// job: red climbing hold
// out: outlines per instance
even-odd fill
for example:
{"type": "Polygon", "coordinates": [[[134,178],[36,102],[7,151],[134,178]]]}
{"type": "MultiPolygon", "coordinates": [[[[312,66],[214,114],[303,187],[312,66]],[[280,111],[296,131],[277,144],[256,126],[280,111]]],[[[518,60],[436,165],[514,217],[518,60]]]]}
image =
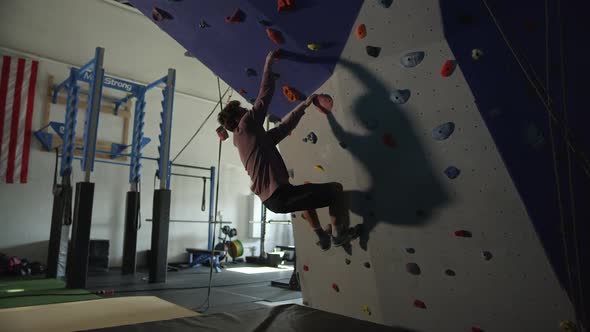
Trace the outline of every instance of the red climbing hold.
{"type": "Polygon", "coordinates": [[[301,94],[295,89],[291,87],[287,86],[283,86],[282,89],[285,96],[290,102],[294,102],[301,99],[301,94]]]}
{"type": "Polygon", "coordinates": [[[453,60],[447,60],[443,65],[441,71],[441,76],[444,77],[448,77],[452,75],[456,67],[456,62],[453,60]]]}
{"type": "Polygon", "coordinates": [[[415,300],[414,302],[414,306],[418,308],[425,309],[426,309],[426,306],[424,302],[419,300],[415,300]]]}
{"type": "Polygon", "coordinates": [[[159,23],[164,21],[173,19],[173,16],[168,12],[160,8],[156,7],[155,6],[152,10],[152,18],[154,21],[159,23]]]}
{"type": "Polygon", "coordinates": [[[307,272],[308,270],[309,272],[309,267],[306,265],[304,265],[303,268],[303,270],[307,272]]]}
{"type": "Polygon", "coordinates": [[[391,148],[395,148],[397,144],[396,143],[395,139],[393,137],[390,133],[385,133],[382,138],[383,144],[391,148]]]}
{"type": "Polygon", "coordinates": [[[367,33],[367,32],[365,24],[361,24],[357,26],[356,31],[356,36],[358,39],[362,39],[366,37],[367,33]]]}
{"type": "Polygon", "coordinates": [[[333,101],[332,97],[326,94],[322,94],[315,97],[312,102],[321,113],[327,114],[332,111],[333,105],[333,101]]]}
{"type": "Polygon", "coordinates": [[[278,31],[273,29],[267,28],[266,31],[268,36],[275,44],[280,45],[284,43],[284,40],[282,35],[281,32],[278,31]]]}
{"type": "Polygon", "coordinates": [[[336,283],[332,283],[332,289],[336,291],[337,292],[339,292],[339,288],[337,284],[336,283]]]}
{"type": "Polygon", "coordinates": [[[484,330],[476,326],[473,326],[471,329],[472,332],[484,332],[484,330]]]}
{"type": "Polygon", "coordinates": [[[311,182],[309,181],[304,181],[304,184],[311,184],[311,182]]]}
{"type": "Polygon", "coordinates": [[[455,236],[460,237],[464,237],[468,238],[472,237],[472,233],[470,231],[464,230],[459,230],[454,232],[455,236]]]}
{"type": "Polygon", "coordinates": [[[289,11],[294,9],[295,7],[295,1],[293,0],[278,0],[278,9],[277,7],[278,12],[289,11]]]}
{"type": "Polygon", "coordinates": [[[245,14],[239,8],[237,9],[236,9],[232,15],[225,18],[225,21],[228,23],[240,23],[244,21],[245,14]]]}
{"type": "Polygon", "coordinates": [[[247,93],[246,90],[242,89],[240,89],[239,92],[241,95],[245,95],[247,93]]]}

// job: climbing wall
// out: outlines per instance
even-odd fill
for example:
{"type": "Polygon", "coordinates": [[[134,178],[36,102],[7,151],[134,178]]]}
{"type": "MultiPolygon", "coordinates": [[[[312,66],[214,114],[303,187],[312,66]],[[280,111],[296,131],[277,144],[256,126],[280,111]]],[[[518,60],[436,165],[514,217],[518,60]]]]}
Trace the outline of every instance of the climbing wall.
{"type": "MultiPolygon", "coordinates": [[[[281,117],[297,104],[282,95],[282,87],[290,87],[302,97],[315,92],[331,95],[334,107],[326,116],[312,108],[280,148],[295,183],[336,181],[342,183],[350,201],[350,225],[361,225],[362,235],[348,247],[322,252],[315,246],[316,238],[299,214],[293,214],[299,271],[305,303],[316,308],[416,331],[553,331],[570,328],[575,321],[574,306],[583,320],[590,260],[587,199],[590,195],[590,168],[587,102],[580,78],[590,76],[590,68],[584,64],[590,53],[588,43],[580,43],[574,36],[589,29],[589,19],[566,19],[589,11],[590,2],[568,2],[523,0],[517,3],[503,0],[387,0],[347,1],[345,7],[340,0],[194,1],[134,0],[139,9],[248,100],[255,98],[265,54],[278,46],[283,50],[274,70],[280,75],[270,113],[281,117]]],[[[323,225],[328,225],[327,209],[319,210],[323,225]]]]}
{"type": "MultiPolygon", "coordinates": [[[[365,24],[367,35],[361,40],[352,32],[333,75],[318,91],[333,96],[334,107],[330,117],[311,109],[291,137],[280,146],[288,166],[294,170],[293,183],[338,181],[343,184],[351,199],[351,225],[363,225],[364,234],[347,249],[337,248],[322,253],[316,246],[314,234],[299,214],[295,216],[295,235],[298,251],[298,267],[305,303],[313,307],[386,324],[421,331],[557,331],[562,321],[575,320],[571,303],[559,283],[522,201],[480,113],[473,94],[462,72],[462,65],[445,39],[441,9],[437,1],[396,1],[390,8],[384,8],[376,1],[366,1],[354,26],[365,24]],[[311,131],[317,136],[317,143],[306,139],[311,131]]],[[[475,50],[476,46],[467,48],[469,53],[461,59],[476,67],[490,51],[475,50]]],[[[323,224],[328,224],[327,208],[319,213],[323,224]]]]}

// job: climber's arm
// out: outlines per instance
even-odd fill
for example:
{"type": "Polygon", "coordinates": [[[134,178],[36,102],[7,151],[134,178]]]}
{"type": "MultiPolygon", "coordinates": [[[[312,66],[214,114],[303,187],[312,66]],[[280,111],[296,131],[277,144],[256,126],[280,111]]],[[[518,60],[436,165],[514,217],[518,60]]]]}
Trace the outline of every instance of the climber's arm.
{"type": "Polygon", "coordinates": [[[274,94],[275,86],[275,79],[272,70],[272,64],[276,55],[276,51],[271,51],[267,56],[263,74],[262,79],[261,85],[258,96],[256,100],[252,109],[253,117],[256,124],[262,126],[264,122],[270,103],[274,94]]]}
{"type": "Polygon", "coordinates": [[[294,130],[298,124],[300,120],[305,113],[306,108],[310,106],[315,95],[313,95],[309,97],[308,96],[307,100],[301,103],[284,118],[280,124],[276,127],[268,131],[268,134],[275,145],[277,144],[290,134],[292,130],[294,130]]]}

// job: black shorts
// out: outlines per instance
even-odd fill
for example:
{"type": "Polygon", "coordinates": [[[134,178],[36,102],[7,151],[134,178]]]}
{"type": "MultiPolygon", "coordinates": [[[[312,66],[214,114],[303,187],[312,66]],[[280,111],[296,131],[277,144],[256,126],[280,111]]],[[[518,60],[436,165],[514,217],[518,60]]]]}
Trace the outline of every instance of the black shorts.
{"type": "Polygon", "coordinates": [[[282,185],[263,203],[269,210],[275,213],[288,213],[315,209],[330,206],[335,198],[335,192],[340,185],[336,183],[325,183],[323,184],[307,184],[295,186],[290,184],[282,185]]]}

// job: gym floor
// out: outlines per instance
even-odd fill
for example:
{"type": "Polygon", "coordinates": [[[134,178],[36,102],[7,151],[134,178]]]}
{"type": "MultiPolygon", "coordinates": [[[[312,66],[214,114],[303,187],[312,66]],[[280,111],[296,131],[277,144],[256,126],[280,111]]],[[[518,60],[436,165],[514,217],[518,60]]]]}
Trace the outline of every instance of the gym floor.
{"type": "Polygon", "coordinates": [[[292,273],[292,265],[273,268],[244,263],[227,264],[220,274],[213,272],[212,286],[208,307],[206,302],[209,282],[209,267],[200,267],[168,272],[166,283],[156,284],[148,284],[148,271],[140,268],[134,276],[122,276],[119,269],[111,269],[107,272],[89,272],[87,291],[90,293],[85,296],[74,296],[70,295],[86,293],[82,290],[66,290],[62,281],[51,279],[32,278],[5,280],[0,283],[4,288],[23,289],[21,296],[10,299],[6,298],[17,294],[1,294],[4,298],[0,303],[4,308],[85,300],[99,298],[91,292],[115,290],[113,297],[151,295],[195,311],[208,313],[223,312],[236,312],[286,303],[301,303],[301,292],[270,286],[271,281],[288,281],[292,273]]]}

